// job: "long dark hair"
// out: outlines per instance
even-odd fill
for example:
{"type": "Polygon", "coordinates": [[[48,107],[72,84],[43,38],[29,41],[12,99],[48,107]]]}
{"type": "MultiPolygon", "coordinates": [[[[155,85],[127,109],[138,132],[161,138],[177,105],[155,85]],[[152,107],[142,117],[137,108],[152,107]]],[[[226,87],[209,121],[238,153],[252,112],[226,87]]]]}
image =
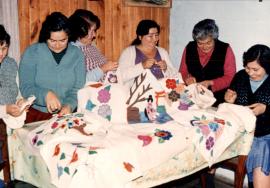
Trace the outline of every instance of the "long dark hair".
{"type": "Polygon", "coordinates": [[[136,40],[135,38],[131,44],[132,45],[137,45],[141,44],[141,41],[139,37],[142,36],[146,35],[148,34],[150,29],[153,28],[157,28],[159,34],[160,32],[160,26],[153,20],[141,20],[138,25],[136,31],[136,36],[137,34],[136,40]]]}

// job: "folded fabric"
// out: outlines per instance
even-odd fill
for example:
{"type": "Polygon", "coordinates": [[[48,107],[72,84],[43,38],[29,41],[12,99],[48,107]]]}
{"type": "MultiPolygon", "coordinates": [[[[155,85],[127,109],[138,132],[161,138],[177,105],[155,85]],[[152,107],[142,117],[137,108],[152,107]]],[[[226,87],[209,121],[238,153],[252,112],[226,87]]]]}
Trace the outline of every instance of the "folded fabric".
{"type": "Polygon", "coordinates": [[[163,88],[165,84],[166,86],[166,91],[168,98],[166,105],[167,105],[167,110],[169,114],[174,114],[178,112],[176,111],[184,111],[202,109],[206,109],[212,106],[212,105],[216,100],[213,94],[210,90],[199,84],[192,84],[188,86],[186,86],[178,81],[177,79],[168,79],[162,81],[167,83],[163,83],[163,88]]]}
{"type": "Polygon", "coordinates": [[[220,114],[229,115],[229,114],[235,119],[236,119],[239,125],[244,127],[247,132],[251,132],[254,131],[256,122],[256,117],[252,111],[252,110],[245,106],[233,104],[227,103],[223,103],[218,106],[218,108],[217,113],[220,114]]]}
{"type": "Polygon", "coordinates": [[[213,105],[216,100],[214,97],[213,93],[208,89],[202,85],[200,84],[196,84],[196,83],[188,86],[187,88],[192,96],[191,99],[199,108],[204,109],[209,107],[213,105]]]}
{"type": "Polygon", "coordinates": [[[21,128],[24,124],[24,122],[26,118],[26,112],[24,111],[20,116],[16,117],[10,116],[12,115],[8,115],[5,117],[3,117],[3,119],[7,126],[12,129],[16,129],[21,128]]]}
{"type": "Polygon", "coordinates": [[[17,117],[14,117],[8,114],[7,115],[6,117],[3,117],[3,119],[7,126],[12,129],[16,129],[21,128],[24,124],[24,122],[26,118],[26,112],[24,111],[26,106],[30,106],[36,98],[35,96],[31,96],[29,97],[22,103],[20,109],[21,107],[21,111],[23,111],[21,115],[17,117]]]}

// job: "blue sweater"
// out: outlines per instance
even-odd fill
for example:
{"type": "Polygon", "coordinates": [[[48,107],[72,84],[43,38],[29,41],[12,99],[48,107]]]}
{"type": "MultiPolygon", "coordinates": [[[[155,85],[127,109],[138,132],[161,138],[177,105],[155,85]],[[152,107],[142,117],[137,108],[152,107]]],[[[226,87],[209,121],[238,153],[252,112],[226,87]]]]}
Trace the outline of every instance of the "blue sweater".
{"type": "Polygon", "coordinates": [[[48,92],[49,91],[53,91],[58,97],[62,105],[70,105],[73,111],[77,105],[77,91],[84,86],[85,83],[86,71],[84,63],[84,58],[82,52],[76,47],[70,44],[68,44],[67,50],[65,54],[62,58],[59,64],[57,64],[51,52],[46,43],[37,43],[28,47],[24,53],[21,60],[19,67],[19,80],[20,89],[22,96],[26,98],[32,95],[36,96],[36,99],[32,107],[40,111],[44,112],[48,112],[46,107],[45,98],[48,92]]]}
{"type": "Polygon", "coordinates": [[[16,79],[18,68],[17,64],[14,59],[11,58],[7,56],[3,60],[0,67],[0,105],[12,104],[16,102],[16,98],[18,94],[18,89],[16,81],[16,79]]]}

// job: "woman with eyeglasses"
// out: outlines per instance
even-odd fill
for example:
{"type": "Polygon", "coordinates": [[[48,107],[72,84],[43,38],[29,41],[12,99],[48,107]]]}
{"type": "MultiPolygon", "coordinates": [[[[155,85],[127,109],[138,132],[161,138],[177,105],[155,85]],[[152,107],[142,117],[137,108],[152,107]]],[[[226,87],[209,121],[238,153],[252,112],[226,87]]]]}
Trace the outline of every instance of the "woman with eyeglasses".
{"type": "Polygon", "coordinates": [[[87,68],[86,82],[93,81],[104,81],[106,74],[110,71],[115,71],[118,66],[118,62],[111,61],[107,61],[104,55],[98,50],[94,44],[94,41],[96,37],[96,33],[100,26],[100,21],[98,17],[89,10],[81,9],[77,9],[69,18],[71,26],[71,38],[72,44],[80,48],[84,54],[85,60],[86,70],[87,68]]]}
{"type": "Polygon", "coordinates": [[[219,34],[219,29],[214,20],[210,19],[206,19],[199,21],[194,27],[192,33],[193,41],[189,42],[185,48],[183,52],[179,71],[182,75],[184,80],[187,85],[194,83],[199,83],[212,90],[217,101],[214,105],[217,106],[219,103],[224,102],[224,96],[225,92],[229,85],[236,71],[236,67],[235,58],[233,51],[229,44],[218,40],[219,34]]]}

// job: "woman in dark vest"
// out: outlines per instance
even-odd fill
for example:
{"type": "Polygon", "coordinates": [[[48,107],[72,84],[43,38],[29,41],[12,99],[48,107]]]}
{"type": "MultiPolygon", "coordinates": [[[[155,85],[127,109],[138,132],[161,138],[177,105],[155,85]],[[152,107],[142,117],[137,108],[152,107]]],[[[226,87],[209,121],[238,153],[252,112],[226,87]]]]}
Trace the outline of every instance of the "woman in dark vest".
{"type": "Polygon", "coordinates": [[[217,100],[216,105],[224,101],[224,94],[230,83],[236,71],[235,57],[230,45],[219,40],[218,41],[219,34],[218,27],[213,19],[204,19],[196,24],[193,29],[192,34],[194,41],[189,42],[184,50],[179,71],[182,75],[183,79],[187,85],[194,83],[199,83],[212,90],[217,100]]]}

